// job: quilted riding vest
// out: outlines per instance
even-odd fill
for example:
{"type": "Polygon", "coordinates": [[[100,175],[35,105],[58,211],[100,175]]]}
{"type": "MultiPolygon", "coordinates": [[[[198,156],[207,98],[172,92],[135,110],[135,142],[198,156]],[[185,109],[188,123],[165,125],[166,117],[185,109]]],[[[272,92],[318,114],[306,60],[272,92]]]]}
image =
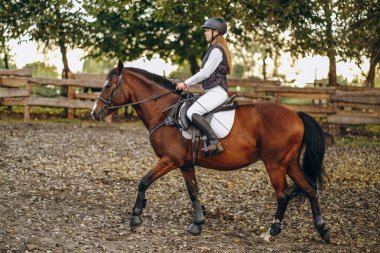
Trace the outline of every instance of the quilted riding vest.
{"type": "Polygon", "coordinates": [[[211,45],[202,60],[202,63],[201,68],[203,68],[208,59],[212,49],[216,48],[220,49],[223,55],[223,59],[216,69],[210,76],[210,77],[206,79],[201,82],[202,84],[203,89],[210,89],[219,86],[219,85],[227,92],[228,88],[227,79],[228,67],[226,54],[223,48],[219,45],[211,45]]]}

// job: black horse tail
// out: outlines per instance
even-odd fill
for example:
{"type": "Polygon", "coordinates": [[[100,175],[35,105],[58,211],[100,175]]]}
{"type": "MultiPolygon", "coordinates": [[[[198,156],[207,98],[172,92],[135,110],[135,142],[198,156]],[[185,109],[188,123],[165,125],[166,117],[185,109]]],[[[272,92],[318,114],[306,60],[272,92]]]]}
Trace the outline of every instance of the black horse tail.
{"type": "MultiPolygon", "coordinates": [[[[317,186],[323,189],[325,173],[323,163],[325,151],[325,140],[323,131],[321,127],[316,120],[315,120],[309,115],[303,112],[298,112],[299,117],[301,118],[304,124],[304,132],[301,149],[305,147],[304,157],[302,167],[304,174],[311,184],[314,190],[317,191],[317,186]]],[[[297,185],[292,192],[295,196],[304,197],[305,193],[297,185]]]]}

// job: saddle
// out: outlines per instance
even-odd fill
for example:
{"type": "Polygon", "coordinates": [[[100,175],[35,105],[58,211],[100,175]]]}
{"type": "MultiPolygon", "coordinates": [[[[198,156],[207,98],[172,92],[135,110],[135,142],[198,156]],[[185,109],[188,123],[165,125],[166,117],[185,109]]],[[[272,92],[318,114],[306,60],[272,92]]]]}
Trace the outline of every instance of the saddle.
{"type": "MultiPolygon", "coordinates": [[[[236,94],[233,94],[232,96],[228,98],[225,102],[213,110],[201,116],[205,117],[210,123],[213,114],[217,112],[224,111],[232,110],[237,108],[238,106],[238,102],[233,100],[236,98],[236,94]]],[[[192,124],[190,120],[187,116],[187,112],[188,110],[200,96],[201,95],[195,95],[190,101],[184,102],[185,104],[181,109],[180,107],[179,115],[179,119],[182,125],[184,130],[187,131],[190,127],[192,124]]]]}
{"type": "MultiPolygon", "coordinates": [[[[187,116],[187,111],[193,104],[201,95],[192,93],[187,91],[183,91],[179,99],[175,105],[170,108],[172,108],[171,112],[167,118],[165,119],[164,124],[176,127],[181,131],[186,131],[191,133],[192,138],[191,138],[193,154],[193,164],[196,165],[197,163],[198,152],[199,142],[202,141],[205,148],[203,149],[205,150],[204,154],[207,158],[208,154],[206,146],[207,148],[207,140],[206,136],[201,135],[200,130],[195,127],[187,116]]],[[[236,94],[231,95],[225,102],[213,110],[203,115],[210,123],[214,113],[236,109],[239,106],[237,100],[235,102],[236,94]]]]}

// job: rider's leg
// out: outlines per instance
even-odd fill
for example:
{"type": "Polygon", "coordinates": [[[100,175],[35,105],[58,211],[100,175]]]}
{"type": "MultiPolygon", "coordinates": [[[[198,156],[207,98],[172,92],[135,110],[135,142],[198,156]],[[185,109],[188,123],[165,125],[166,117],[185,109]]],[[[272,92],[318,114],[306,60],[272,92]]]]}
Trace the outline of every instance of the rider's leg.
{"type": "Polygon", "coordinates": [[[207,136],[209,143],[208,149],[210,153],[218,152],[222,152],[223,148],[219,142],[208,121],[201,116],[202,115],[213,110],[224,102],[225,102],[228,96],[225,90],[222,87],[218,86],[211,89],[205,91],[206,93],[199,98],[189,109],[187,113],[188,118],[198,127],[203,134],[207,136]]]}
{"type": "Polygon", "coordinates": [[[192,121],[195,126],[206,136],[209,142],[208,148],[208,152],[213,153],[219,153],[224,151],[224,150],[218,139],[216,135],[211,128],[211,127],[207,120],[200,115],[196,113],[195,112],[192,116],[192,121]]]}

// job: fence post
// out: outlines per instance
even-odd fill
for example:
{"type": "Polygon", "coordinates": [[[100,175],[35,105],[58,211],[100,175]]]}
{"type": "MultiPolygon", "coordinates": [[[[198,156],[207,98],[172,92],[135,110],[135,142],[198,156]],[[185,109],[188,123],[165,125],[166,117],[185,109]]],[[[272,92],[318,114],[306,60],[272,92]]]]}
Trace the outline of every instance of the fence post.
{"type": "Polygon", "coordinates": [[[26,100],[25,98],[24,113],[24,122],[27,123],[29,122],[30,118],[30,105],[28,104],[29,102],[29,98],[31,97],[32,91],[32,85],[29,81],[28,79],[26,86],[26,89],[28,93],[28,96],[26,100]]]}
{"type": "MultiPolygon", "coordinates": [[[[68,100],[69,102],[73,102],[75,94],[75,89],[73,85],[69,85],[68,90],[68,100]]],[[[74,120],[74,115],[75,109],[73,108],[68,108],[68,119],[72,120],[73,118],[74,120]]]]}

